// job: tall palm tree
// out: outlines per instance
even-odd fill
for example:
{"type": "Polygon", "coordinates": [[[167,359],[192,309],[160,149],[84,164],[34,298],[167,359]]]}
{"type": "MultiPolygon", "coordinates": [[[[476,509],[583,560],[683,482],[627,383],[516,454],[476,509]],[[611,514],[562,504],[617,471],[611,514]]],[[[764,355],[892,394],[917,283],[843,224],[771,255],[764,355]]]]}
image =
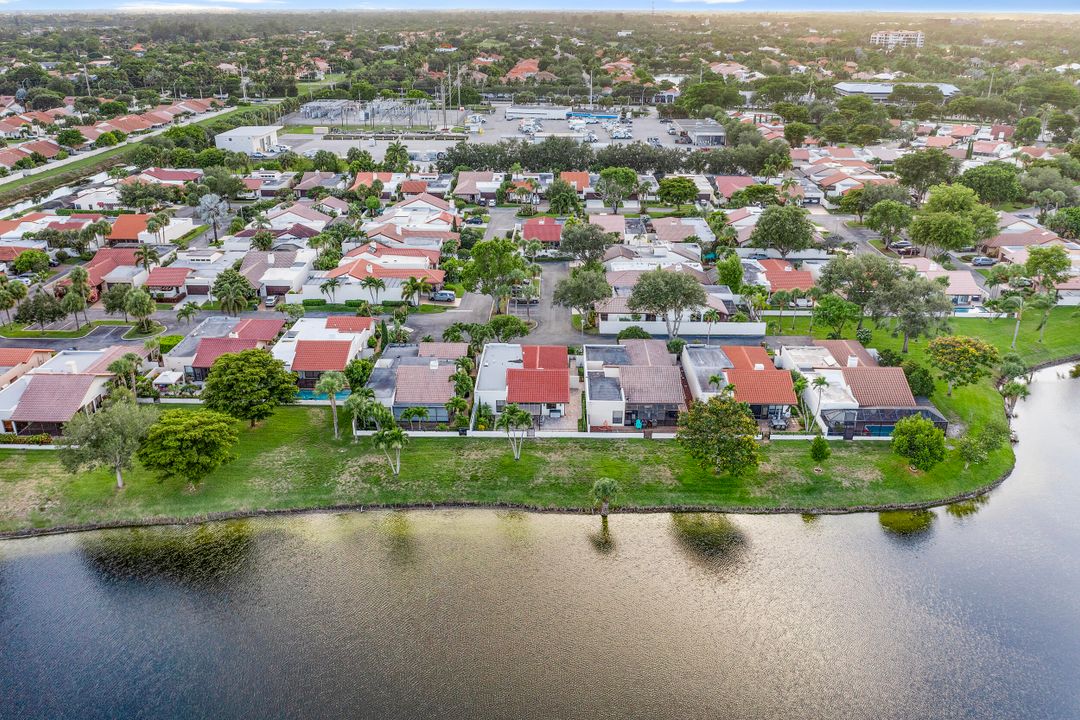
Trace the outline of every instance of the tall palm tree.
{"type": "Polygon", "coordinates": [[[818,402],[816,410],[819,417],[821,413],[822,397],[824,391],[830,384],[824,376],[818,375],[820,376],[815,377],[811,384],[816,391],[818,402]]]}
{"type": "Polygon", "coordinates": [[[602,518],[606,518],[609,511],[609,504],[613,497],[619,493],[620,489],[618,482],[610,477],[601,477],[595,481],[592,488],[592,492],[594,504],[599,504],[601,507],[600,513],[602,518]]]}
{"type": "Polygon", "coordinates": [[[424,278],[410,277],[403,283],[402,292],[406,299],[410,302],[412,297],[416,296],[416,305],[419,305],[423,294],[431,290],[431,284],[424,278]]]}
{"type": "Polygon", "coordinates": [[[164,230],[171,224],[172,216],[172,211],[168,210],[164,210],[154,214],[154,215],[151,219],[156,221],[158,226],[157,235],[159,242],[164,243],[164,230]]]}
{"type": "Polygon", "coordinates": [[[1045,329],[1049,321],[1050,312],[1056,305],[1056,299],[1052,293],[1048,292],[1044,293],[1040,293],[1031,297],[1028,302],[1028,307],[1037,310],[1041,310],[1043,314],[1039,326],[1039,333],[1038,342],[1043,344],[1045,329]]]}
{"type": "Polygon", "coordinates": [[[381,278],[372,275],[362,279],[360,282],[361,287],[368,290],[374,304],[378,304],[379,293],[386,290],[386,282],[381,278]]]}
{"type": "Polygon", "coordinates": [[[520,461],[523,444],[527,431],[533,427],[532,415],[516,404],[512,403],[505,406],[502,413],[496,421],[495,427],[506,432],[515,460],[520,461]]]}
{"type": "Polygon", "coordinates": [[[329,371],[322,374],[314,389],[317,394],[323,394],[327,395],[330,403],[335,440],[340,438],[337,407],[337,394],[346,388],[347,381],[343,373],[336,371],[329,371]]]}
{"type": "Polygon", "coordinates": [[[212,226],[215,244],[218,240],[218,228],[229,216],[229,206],[227,201],[215,194],[209,193],[201,197],[195,209],[195,213],[201,222],[207,223],[212,226]]]}
{"type": "Polygon", "coordinates": [[[340,277],[330,277],[323,281],[319,286],[320,292],[330,298],[333,303],[336,298],[336,290],[344,283],[340,277]]]}
{"type": "Polygon", "coordinates": [[[716,308],[711,308],[703,313],[702,318],[707,324],[707,336],[706,345],[710,344],[711,340],[711,331],[714,324],[721,321],[722,317],[716,308]]]}
{"type": "MultiPolygon", "coordinates": [[[[154,246],[144,244],[135,249],[134,258],[137,265],[141,264],[149,272],[151,264],[157,264],[160,260],[160,256],[157,250],[154,246]]],[[[149,229],[149,223],[153,221],[153,217],[148,223],[148,231],[149,229]]]]}
{"type": "Polygon", "coordinates": [[[1027,303],[1022,295],[1018,294],[1014,294],[1000,300],[998,304],[1003,311],[1012,311],[1015,315],[1015,325],[1010,347],[1015,350],[1023,313],[1027,303]]]}
{"type": "Polygon", "coordinates": [[[463,372],[470,375],[474,367],[474,363],[472,359],[467,356],[463,356],[458,358],[453,362],[458,371],[463,372]]]}
{"type": "Polygon", "coordinates": [[[374,447],[384,453],[394,476],[398,476],[400,472],[400,457],[402,448],[407,444],[409,437],[400,427],[394,426],[378,430],[372,437],[374,447]]]}
{"type": "Polygon", "coordinates": [[[783,331],[783,313],[786,306],[791,300],[791,296],[789,292],[782,290],[778,290],[772,294],[772,302],[779,308],[778,323],[778,335],[782,335],[783,331]]]}

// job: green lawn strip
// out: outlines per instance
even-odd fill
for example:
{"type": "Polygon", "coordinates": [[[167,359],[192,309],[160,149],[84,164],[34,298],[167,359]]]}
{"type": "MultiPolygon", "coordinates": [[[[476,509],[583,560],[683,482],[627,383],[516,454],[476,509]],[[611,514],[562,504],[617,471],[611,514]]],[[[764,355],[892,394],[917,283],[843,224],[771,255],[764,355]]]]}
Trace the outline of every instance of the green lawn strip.
{"type": "Polygon", "coordinates": [[[69,339],[86,337],[96,326],[127,326],[133,323],[121,320],[93,320],[88,324],[83,324],[79,330],[51,331],[42,332],[18,323],[11,323],[0,326],[0,337],[11,339],[28,338],[33,339],[37,338],[50,339],[69,339]]]}
{"type": "Polygon", "coordinates": [[[122,335],[122,338],[127,340],[136,339],[149,338],[161,333],[165,330],[165,326],[157,322],[153,322],[151,330],[148,332],[143,332],[139,330],[138,326],[133,327],[122,335]]]}
{"type": "Polygon", "coordinates": [[[509,503],[560,509],[590,508],[590,489],[596,477],[617,477],[622,489],[616,504],[621,507],[795,508],[805,510],[941,500],[988,485],[1012,466],[1011,450],[1001,450],[984,466],[966,468],[954,457],[927,473],[913,472],[881,442],[833,443],[833,456],[822,464],[811,461],[805,441],[767,444],[761,468],[743,478],[716,477],[706,472],[673,441],[548,439],[527,441],[521,461],[514,461],[507,440],[470,438],[413,438],[403,453],[401,477],[391,477],[384,458],[367,439],[333,441],[328,407],[293,407],[280,410],[274,417],[254,430],[242,425],[235,460],[217,470],[193,490],[178,481],[161,482],[139,467],[127,473],[127,488],[117,492],[111,472],[99,471],[71,476],[60,470],[54,452],[0,450],[0,531],[169,517],[186,518],[217,512],[296,508],[350,504],[509,503]]]}

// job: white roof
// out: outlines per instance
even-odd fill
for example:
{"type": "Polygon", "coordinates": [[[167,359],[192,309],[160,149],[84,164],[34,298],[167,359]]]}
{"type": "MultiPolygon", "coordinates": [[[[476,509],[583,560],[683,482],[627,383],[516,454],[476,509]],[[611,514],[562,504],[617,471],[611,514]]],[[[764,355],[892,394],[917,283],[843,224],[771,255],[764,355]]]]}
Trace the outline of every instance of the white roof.
{"type": "Polygon", "coordinates": [[[284,126],[241,126],[219,134],[218,137],[237,138],[257,138],[266,137],[276,132],[283,130],[284,126]]]}

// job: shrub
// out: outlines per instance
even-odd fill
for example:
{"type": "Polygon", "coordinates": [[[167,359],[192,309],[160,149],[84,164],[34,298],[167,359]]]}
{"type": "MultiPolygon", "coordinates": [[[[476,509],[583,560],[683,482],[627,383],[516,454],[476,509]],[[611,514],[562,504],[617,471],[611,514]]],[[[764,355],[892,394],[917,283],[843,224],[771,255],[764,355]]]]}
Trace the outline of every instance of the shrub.
{"type": "Polygon", "coordinates": [[[686,345],[687,343],[684,339],[676,338],[667,342],[667,348],[670,353],[677,356],[681,354],[682,350],[686,345]]]}
{"type": "Polygon", "coordinates": [[[34,435],[24,436],[8,433],[4,433],[0,435],[0,444],[38,445],[48,445],[53,443],[53,437],[46,433],[34,435]]]}
{"type": "Polygon", "coordinates": [[[946,449],[944,433],[929,420],[919,415],[912,415],[897,422],[892,435],[892,449],[898,455],[907,458],[914,467],[926,471],[945,458],[946,449]]]}
{"type": "Polygon", "coordinates": [[[901,353],[890,348],[885,348],[878,351],[879,361],[880,365],[890,367],[900,366],[903,361],[903,357],[901,353]]]}
{"type": "Polygon", "coordinates": [[[863,327],[858,329],[855,335],[858,342],[864,346],[869,344],[872,340],[872,331],[868,328],[863,327]]]}
{"type": "Polygon", "coordinates": [[[935,385],[935,381],[931,372],[925,367],[913,361],[909,360],[903,362],[901,366],[904,372],[910,388],[913,395],[921,397],[929,397],[934,393],[935,385]]]}
{"type": "Polygon", "coordinates": [[[828,443],[823,436],[819,435],[812,440],[810,447],[810,455],[813,460],[817,462],[822,462],[831,456],[831,450],[828,443]]]}
{"type": "Polygon", "coordinates": [[[166,335],[159,338],[159,349],[162,354],[166,354],[178,345],[183,339],[183,335],[166,335]]]}
{"type": "Polygon", "coordinates": [[[317,307],[326,305],[327,303],[326,299],[303,299],[301,304],[306,307],[317,307]]]}
{"type": "Polygon", "coordinates": [[[347,307],[356,308],[361,306],[364,301],[359,299],[355,299],[351,300],[346,300],[344,304],[347,307]]]}
{"type": "Polygon", "coordinates": [[[652,337],[650,333],[649,333],[639,326],[634,325],[625,328],[617,334],[617,340],[630,339],[651,339],[652,337]]]}

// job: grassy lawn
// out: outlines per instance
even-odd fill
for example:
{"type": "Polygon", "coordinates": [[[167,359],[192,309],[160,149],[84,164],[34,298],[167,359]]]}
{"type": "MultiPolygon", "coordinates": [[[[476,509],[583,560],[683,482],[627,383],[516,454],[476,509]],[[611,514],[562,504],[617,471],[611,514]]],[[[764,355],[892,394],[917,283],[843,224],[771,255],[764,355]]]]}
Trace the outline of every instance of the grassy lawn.
{"type": "Polygon", "coordinates": [[[77,176],[94,174],[115,164],[114,159],[130,150],[131,144],[112,148],[104,152],[68,163],[0,185],[0,190],[7,193],[33,183],[71,173],[77,176]]]}
{"type": "Polygon", "coordinates": [[[999,477],[1012,463],[1011,451],[1000,450],[986,466],[966,469],[954,457],[927,473],[913,472],[889,450],[887,443],[833,443],[833,455],[816,473],[805,442],[774,443],[764,448],[765,460],[757,472],[744,478],[716,477],[702,469],[677,443],[665,441],[529,440],[520,461],[514,461],[507,441],[499,439],[451,438],[413,439],[402,455],[402,476],[393,479],[382,454],[372,448],[370,439],[333,441],[328,407],[289,407],[253,431],[241,422],[237,457],[192,489],[177,481],[160,482],[138,467],[127,474],[127,488],[117,492],[111,472],[99,471],[72,476],[61,470],[53,451],[0,450],[0,531],[163,517],[195,517],[215,512],[357,504],[430,503],[517,503],[550,508],[589,508],[592,482],[603,475],[617,478],[622,486],[618,507],[705,506],[730,509],[768,507],[807,509],[941,500],[982,486],[999,477]]]}
{"type": "Polygon", "coordinates": [[[79,330],[49,331],[44,332],[19,323],[11,323],[0,326],[0,337],[12,339],[23,338],[69,339],[86,337],[96,326],[124,326],[133,324],[122,320],[93,320],[88,324],[83,324],[79,330]]]}
{"type": "Polygon", "coordinates": [[[140,331],[137,325],[133,327],[127,332],[123,334],[122,338],[128,340],[133,339],[150,338],[164,331],[165,327],[162,324],[154,321],[149,332],[144,332],[140,331]]]}

